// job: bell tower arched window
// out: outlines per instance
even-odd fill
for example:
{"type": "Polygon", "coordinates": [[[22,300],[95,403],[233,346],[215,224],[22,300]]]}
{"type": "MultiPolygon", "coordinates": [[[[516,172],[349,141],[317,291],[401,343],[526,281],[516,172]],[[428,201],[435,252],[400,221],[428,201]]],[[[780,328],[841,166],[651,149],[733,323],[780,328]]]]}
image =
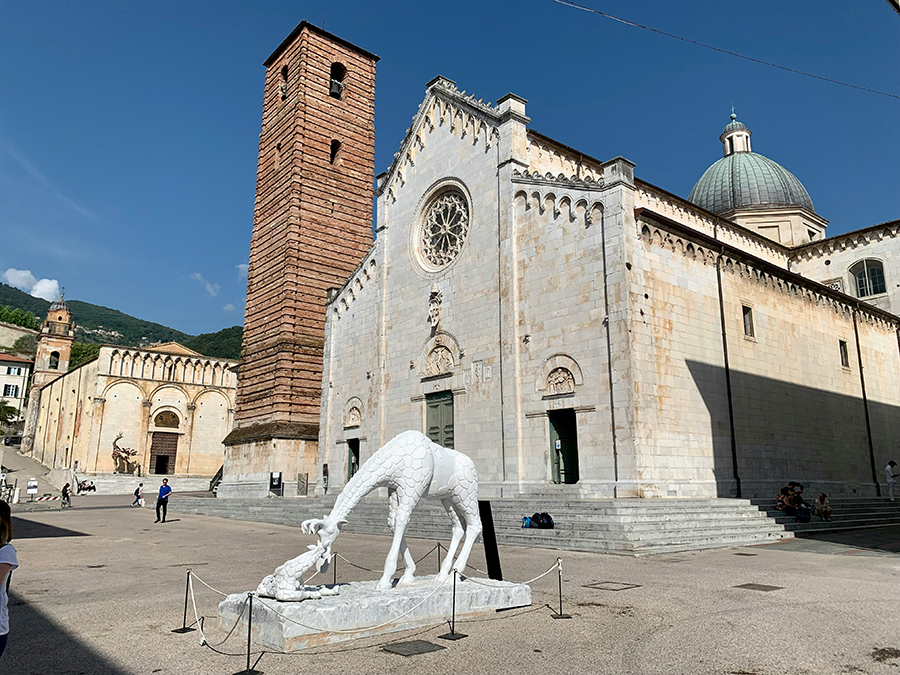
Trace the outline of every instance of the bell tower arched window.
{"type": "Polygon", "coordinates": [[[345,67],[340,63],[336,62],[331,65],[330,74],[330,84],[329,95],[334,98],[338,99],[342,99],[345,86],[344,81],[347,72],[345,67]]]}
{"type": "Polygon", "coordinates": [[[280,74],[279,91],[281,100],[285,100],[287,97],[287,86],[288,74],[289,70],[287,64],[281,68],[280,74]]]}
{"type": "Polygon", "coordinates": [[[57,351],[55,351],[50,354],[49,365],[49,370],[58,370],[59,366],[60,357],[60,353],[57,351]]]}
{"type": "Polygon", "coordinates": [[[864,260],[855,264],[850,270],[851,274],[854,276],[857,293],[857,297],[862,298],[886,293],[886,284],[882,262],[875,260],[864,260]]]}

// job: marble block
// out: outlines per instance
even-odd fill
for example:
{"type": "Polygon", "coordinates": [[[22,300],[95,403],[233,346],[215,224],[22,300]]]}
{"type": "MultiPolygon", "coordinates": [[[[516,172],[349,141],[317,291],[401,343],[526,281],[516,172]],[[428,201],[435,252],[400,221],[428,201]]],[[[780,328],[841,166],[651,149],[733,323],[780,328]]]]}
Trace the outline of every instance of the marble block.
{"type": "MultiPolygon", "coordinates": [[[[453,584],[450,578],[435,592],[438,583],[433,575],[419,578],[412,584],[384,591],[376,590],[377,580],[340,584],[340,595],[299,602],[281,602],[267,598],[253,597],[252,640],[259,645],[287,652],[363,637],[385,634],[450,621],[453,584]]],[[[456,583],[456,617],[460,619],[531,604],[531,588],[526,585],[479,578],[483,585],[462,577],[456,583]]],[[[219,623],[226,632],[239,621],[235,634],[246,636],[247,612],[245,608],[239,616],[247,593],[231,594],[219,604],[219,623]]]]}

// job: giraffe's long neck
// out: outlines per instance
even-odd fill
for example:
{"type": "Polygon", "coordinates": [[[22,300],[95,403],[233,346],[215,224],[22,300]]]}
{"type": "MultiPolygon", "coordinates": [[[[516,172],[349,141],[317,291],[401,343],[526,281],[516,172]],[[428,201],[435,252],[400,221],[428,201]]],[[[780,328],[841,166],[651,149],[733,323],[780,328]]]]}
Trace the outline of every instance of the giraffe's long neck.
{"type": "Polygon", "coordinates": [[[368,466],[364,464],[361,470],[347,483],[338,497],[330,514],[329,518],[335,521],[346,520],[349,514],[364,497],[374,490],[386,484],[386,478],[379,465],[368,466]]]}

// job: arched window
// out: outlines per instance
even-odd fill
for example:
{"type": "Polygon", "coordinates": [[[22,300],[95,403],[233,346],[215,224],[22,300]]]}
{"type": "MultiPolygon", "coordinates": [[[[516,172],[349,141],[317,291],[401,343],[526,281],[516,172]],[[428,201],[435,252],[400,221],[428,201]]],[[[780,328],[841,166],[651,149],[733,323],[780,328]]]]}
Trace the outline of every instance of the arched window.
{"type": "Polygon", "coordinates": [[[60,356],[59,352],[54,351],[50,354],[49,365],[49,370],[58,370],[59,366],[60,356]]]}
{"type": "Polygon", "coordinates": [[[280,75],[279,91],[281,100],[285,100],[287,96],[288,65],[284,65],[281,70],[280,75]]]}
{"type": "Polygon", "coordinates": [[[155,417],[155,426],[169,428],[179,428],[179,420],[177,414],[171,411],[162,411],[155,417]]]}
{"type": "Polygon", "coordinates": [[[850,270],[855,280],[857,292],[857,296],[861,298],[886,293],[886,285],[882,263],[875,260],[864,260],[854,265],[850,270]]]}
{"type": "Polygon", "coordinates": [[[331,143],[330,158],[330,162],[332,165],[336,163],[339,157],[341,147],[341,143],[336,140],[332,140],[331,143]]]}
{"type": "Polygon", "coordinates": [[[338,99],[342,98],[345,86],[344,84],[344,80],[346,76],[346,68],[341,64],[336,62],[331,65],[330,74],[330,88],[329,93],[331,97],[338,99]]]}

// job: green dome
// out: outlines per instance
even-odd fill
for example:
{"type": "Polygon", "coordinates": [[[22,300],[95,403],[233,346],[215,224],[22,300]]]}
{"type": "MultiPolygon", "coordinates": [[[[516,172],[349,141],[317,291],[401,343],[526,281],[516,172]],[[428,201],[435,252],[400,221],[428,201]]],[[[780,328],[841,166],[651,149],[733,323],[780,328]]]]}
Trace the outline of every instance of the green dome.
{"type": "MultiPolygon", "coordinates": [[[[725,213],[733,210],[785,206],[797,206],[815,212],[811,198],[801,182],[791,173],[776,162],[754,152],[736,152],[720,159],[707,169],[691,191],[687,200],[715,214],[725,213]]],[[[733,122],[726,127],[727,132],[732,125],[742,124],[738,122],[733,122]]]]}

